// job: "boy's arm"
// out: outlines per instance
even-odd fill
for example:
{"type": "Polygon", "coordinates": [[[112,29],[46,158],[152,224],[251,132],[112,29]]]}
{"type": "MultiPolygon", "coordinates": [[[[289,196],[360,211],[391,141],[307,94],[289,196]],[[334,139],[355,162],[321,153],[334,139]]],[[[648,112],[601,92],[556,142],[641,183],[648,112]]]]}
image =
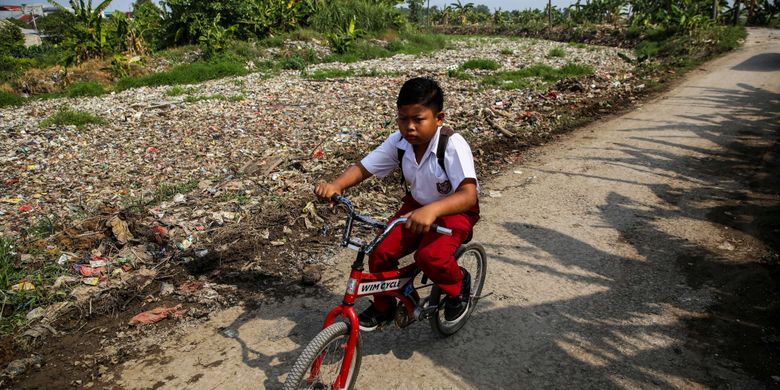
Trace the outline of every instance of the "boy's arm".
{"type": "Polygon", "coordinates": [[[476,180],[472,178],[465,178],[459,185],[455,192],[448,196],[442,199],[424,206],[404,215],[409,220],[403,225],[408,229],[415,233],[420,233],[429,231],[431,225],[438,217],[465,212],[472,208],[477,202],[477,189],[476,180]]]}
{"type": "Polygon", "coordinates": [[[341,195],[344,190],[357,184],[372,176],[372,175],[369,171],[365,169],[361,163],[357,163],[349,166],[341,175],[331,182],[321,182],[316,185],[314,191],[317,196],[328,201],[333,195],[337,194],[341,195]]]}

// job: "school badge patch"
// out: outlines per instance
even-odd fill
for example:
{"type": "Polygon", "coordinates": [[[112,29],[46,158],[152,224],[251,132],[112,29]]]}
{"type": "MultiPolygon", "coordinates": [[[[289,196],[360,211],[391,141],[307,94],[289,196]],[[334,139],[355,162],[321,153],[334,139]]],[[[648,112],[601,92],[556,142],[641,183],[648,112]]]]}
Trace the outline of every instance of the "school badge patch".
{"type": "Polygon", "coordinates": [[[444,182],[438,183],[436,185],[438,192],[445,195],[450,193],[452,189],[452,188],[451,184],[449,180],[445,180],[444,182]]]}

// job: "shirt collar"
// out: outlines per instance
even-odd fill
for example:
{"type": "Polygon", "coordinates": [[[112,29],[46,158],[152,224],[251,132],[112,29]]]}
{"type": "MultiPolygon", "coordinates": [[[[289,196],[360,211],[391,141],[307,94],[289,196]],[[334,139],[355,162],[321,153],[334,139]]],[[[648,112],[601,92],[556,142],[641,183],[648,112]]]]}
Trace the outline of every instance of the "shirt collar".
{"type": "MultiPolygon", "coordinates": [[[[429,142],[428,147],[421,163],[426,159],[429,154],[433,154],[435,156],[442,126],[438,126],[436,132],[429,142]]],[[[397,147],[402,147],[405,151],[405,155],[408,154],[410,158],[414,159],[414,150],[412,145],[401,136],[400,140],[397,144],[397,147]]]]}

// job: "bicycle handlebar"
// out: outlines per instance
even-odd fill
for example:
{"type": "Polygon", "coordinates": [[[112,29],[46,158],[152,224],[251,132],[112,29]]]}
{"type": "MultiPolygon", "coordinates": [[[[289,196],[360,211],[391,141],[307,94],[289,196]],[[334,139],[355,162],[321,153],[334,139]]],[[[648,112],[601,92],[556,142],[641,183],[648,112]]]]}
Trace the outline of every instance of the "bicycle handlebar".
{"type": "MultiPolygon", "coordinates": [[[[354,249],[362,248],[365,253],[370,253],[379,243],[385,239],[392,229],[408,220],[406,217],[401,217],[394,220],[389,224],[385,224],[370,217],[358,214],[354,211],[354,207],[348,199],[340,195],[336,194],[331,197],[331,201],[344,205],[348,212],[347,222],[345,226],[342,238],[342,245],[354,249]],[[350,236],[353,220],[357,220],[371,226],[384,230],[372,242],[367,245],[350,240],[350,236]]],[[[452,235],[452,230],[435,224],[431,224],[430,228],[440,234],[452,235]]]]}

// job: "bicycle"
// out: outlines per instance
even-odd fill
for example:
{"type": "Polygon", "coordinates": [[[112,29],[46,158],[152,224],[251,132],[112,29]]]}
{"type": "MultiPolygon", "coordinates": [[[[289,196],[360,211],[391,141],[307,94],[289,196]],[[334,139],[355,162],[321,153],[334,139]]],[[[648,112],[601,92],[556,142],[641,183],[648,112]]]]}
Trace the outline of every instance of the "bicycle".
{"type": "MultiPolygon", "coordinates": [[[[427,277],[422,275],[419,287],[414,284],[421,272],[414,263],[393,271],[374,273],[363,273],[364,257],[373,251],[395,227],[406,222],[407,218],[397,218],[388,225],[356,213],[351,202],[340,195],[334,195],[331,200],[342,205],[347,209],[347,219],[342,234],[341,245],[358,252],[350,273],[342,304],[332,309],[326,318],[322,329],[303,350],[290,371],[284,385],[284,389],[308,388],[313,389],[352,389],[357,378],[362,358],[362,338],[354,305],[358,298],[380,294],[393,296],[400,301],[395,314],[395,325],[402,329],[414,322],[428,319],[433,330],[444,337],[451,336],[463,327],[473,312],[484,284],[486,268],[486,255],[483,247],[478,244],[466,242],[455,251],[455,259],[471,273],[471,292],[466,312],[453,321],[445,321],[442,300],[446,295],[433,283],[428,283],[427,277]],[[355,221],[383,231],[368,244],[351,237],[355,221]],[[431,286],[431,292],[427,297],[421,298],[418,290],[431,286]],[[338,316],[344,317],[346,321],[335,321],[338,316]]],[[[452,230],[432,224],[431,229],[441,234],[452,234],[452,230]]]]}

